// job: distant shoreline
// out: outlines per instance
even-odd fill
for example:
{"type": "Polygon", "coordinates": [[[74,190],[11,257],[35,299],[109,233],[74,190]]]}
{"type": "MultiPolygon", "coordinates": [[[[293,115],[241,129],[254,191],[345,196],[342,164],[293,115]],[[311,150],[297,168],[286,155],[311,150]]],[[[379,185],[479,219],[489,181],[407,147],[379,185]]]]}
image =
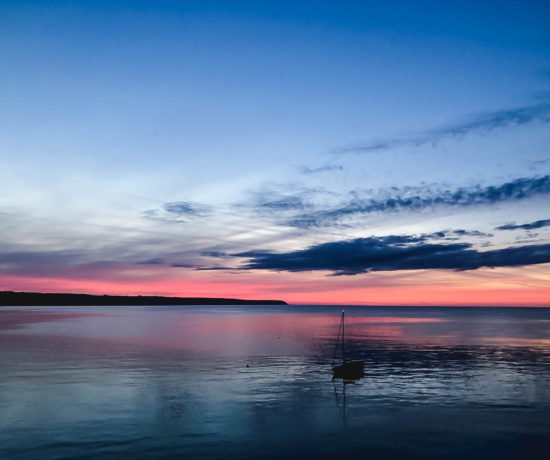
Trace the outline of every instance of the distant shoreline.
{"type": "Polygon", "coordinates": [[[18,292],[8,291],[0,291],[0,306],[139,306],[148,305],[152,306],[179,305],[287,305],[287,303],[281,300],[249,300],[226,298],[184,297],[144,296],[139,295],[135,296],[95,295],[88,294],[54,293],[18,292]]]}

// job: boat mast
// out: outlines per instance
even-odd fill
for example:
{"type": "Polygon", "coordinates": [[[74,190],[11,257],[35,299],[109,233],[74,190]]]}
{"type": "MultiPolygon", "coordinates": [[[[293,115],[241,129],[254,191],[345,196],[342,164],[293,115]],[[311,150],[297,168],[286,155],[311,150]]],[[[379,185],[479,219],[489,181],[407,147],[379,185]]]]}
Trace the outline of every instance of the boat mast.
{"type": "Polygon", "coordinates": [[[342,310],[342,359],[343,365],[345,362],[345,346],[344,323],[344,310],[342,310]]]}

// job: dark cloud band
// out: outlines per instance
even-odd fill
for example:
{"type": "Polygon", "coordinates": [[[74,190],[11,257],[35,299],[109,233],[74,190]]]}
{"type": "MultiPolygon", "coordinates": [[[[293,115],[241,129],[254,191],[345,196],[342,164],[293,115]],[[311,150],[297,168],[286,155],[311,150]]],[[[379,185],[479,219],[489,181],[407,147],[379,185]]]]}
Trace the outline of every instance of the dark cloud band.
{"type": "Polygon", "coordinates": [[[550,244],[515,247],[486,251],[473,250],[469,243],[437,244],[426,243],[416,237],[398,236],[374,237],[319,244],[302,250],[283,253],[275,253],[267,251],[252,251],[236,254],[236,256],[250,259],[243,269],[263,269],[294,272],[305,271],[330,271],[337,275],[351,275],[373,271],[385,271],[431,269],[470,270],[486,267],[507,267],[546,263],[550,262],[550,244]]]}
{"type": "Polygon", "coordinates": [[[507,224],[497,227],[496,226],[496,230],[515,230],[519,229],[528,230],[537,229],[550,226],[550,219],[545,219],[529,223],[517,225],[515,223],[507,224]]]}

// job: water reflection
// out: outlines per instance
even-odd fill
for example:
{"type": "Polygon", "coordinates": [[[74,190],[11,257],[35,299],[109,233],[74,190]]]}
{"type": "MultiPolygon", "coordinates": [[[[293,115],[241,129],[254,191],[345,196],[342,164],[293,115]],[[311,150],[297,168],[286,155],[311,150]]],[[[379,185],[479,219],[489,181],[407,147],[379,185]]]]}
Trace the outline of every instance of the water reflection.
{"type": "Polygon", "coordinates": [[[346,308],[346,355],[366,362],[366,376],[354,385],[333,380],[330,366],[341,308],[314,307],[142,308],[80,308],[0,310],[0,455],[4,458],[26,458],[37,452],[47,458],[115,456],[151,457],[212,456],[366,455],[437,457],[485,456],[495,458],[535,455],[548,446],[550,397],[550,317],[547,309],[432,309],[346,308]]]}

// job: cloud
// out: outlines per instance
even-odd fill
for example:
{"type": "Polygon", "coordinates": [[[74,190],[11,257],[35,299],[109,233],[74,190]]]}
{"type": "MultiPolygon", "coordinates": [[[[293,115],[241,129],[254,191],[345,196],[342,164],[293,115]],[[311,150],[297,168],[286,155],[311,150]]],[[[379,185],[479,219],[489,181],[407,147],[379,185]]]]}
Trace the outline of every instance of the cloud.
{"type": "Polygon", "coordinates": [[[381,191],[376,198],[363,198],[356,195],[348,202],[335,208],[315,211],[297,216],[287,221],[287,225],[303,228],[320,226],[337,222],[343,218],[365,214],[404,211],[417,211],[428,208],[447,206],[468,206],[493,204],[499,202],[530,198],[536,195],[550,193],[550,175],[541,177],[521,178],[497,186],[475,187],[468,188],[462,187],[455,190],[434,190],[429,187],[392,188],[388,191],[381,191]]]}
{"type": "Polygon", "coordinates": [[[546,166],[550,164],[550,158],[544,158],[546,159],[537,160],[530,162],[530,165],[529,170],[531,171],[535,171],[541,168],[545,168],[546,166]]]}
{"type": "Polygon", "coordinates": [[[493,235],[488,233],[477,231],[479,230],[470,230],[470,231],[462,229],[451,230],[453,234],[459,236],[471,236],[488,237],[492,237],[493,235]]]}
{"type": "Polygon", "coordinates": [[[370,153],[388,150],[403,146],[417,147],[427,144],[434,144],[440,141],[451,138],[460,138],[470,134],[487,134],[494,130],[508,127],[524,125],[536,121],[544,123],[550,123],[550,103],[546,102],[533,105],[512,109],[490,112],[478,115],[461,123],[452,124],[445,127],[431,130],[421,135],[409,137],[398,137],[375,141],[361,145],[350,146],[336,149],[334,153],[370,153]]]}
{"type": "Polygon", "coordinates": [[[207,250],[208,251],[203,251],[199,254],[202,256],[207,257],[213,257],[217,258],[230,257],[227,253],[223,251],[207,250]]]}
{"type": "Polygon", "coordinates": [[[154,257],[156,258],[153,258],[137,262],[137,264],[144,265],[162,265],[165,263],[163,258],[159,257],[154,257]]]}
{"type": "Polygon", "coordinates": [[[550,262],[550,244],[515,247],[486,251],[474,250],[469,243],[439,244],[425,243],[421,237],[389,235],[391,236],[362,238],[314,245],[302,250],[280,253],[259,250],[240,253],[234,256],[250,259],[243,269],[263,269],[294,272],[305,271],[330,271],[335,275],[352,275],[374,271],[384,271],[434,269],[471,270],[483,267],[504,267],[530,265],[550,262]]]}
{"type": "Polygon", "coordinates": [[[550,226],[550,219],[545,219],[529,223],[516,225],[515,223],[511,223],[500,226],[495,228],[497,230],[514,230],[521,229],[528,230],[537,229],[550,226]]]}
{"type": "Polygon", "coordinates": [[[195,268],[195,270],[200,271],[217,271],[222,270],[222,271],[226,270],[231,271],[235,271],[237,270],[233,267],[229,267],[225,266],[216,265],[214,266],[209,266],[199,267],[195,268]]]}
{"type": "Polygon", "coordinates": [[[304,203],[301,197],[297,196],[287,196],[275,200],[262,202],[258,204],[258,208],[266,210],[274,210],[283,211],[299,209],[304,209],[304,203]]]}
{"type": "Polygon", "coordinates": [[[121,273],[131,264],[126,261],[115,261],[102,256],[101,251],[95,253],[84,250],[27,250],[8,252],[0,249],[0,276],[22,276],[29,277],[36,276],[52,278],[56,277],[76,279],[99,277],[114,270],[121,269],[121,273]]]}
{"type": "Polygon", "coordinates": [[[449,229],[426,234],[422,234],[423,240],[424,241],[436,239],[447,240],[458,240],[462,237],[492,237],[492,234],[483,232],[476,230],[454,229],[455,230],[449,229]]]}
{"type": "Polygon", "coordinates": [[[0,251],[0,268],[9,269],[32,267],[32,269],[37,269],[61,266],[72,266],[90,262],[85,251],[79,250],[53,250],[49,251],[31,250],[25,251],[0,251]]]}
{"type": "Polygon", "coordinates": [[[186,262],[183,262],[179,263],[173,263],[169,266],[176,268],[195,268],[196,265],[193,263],[186,262]]]}
{"type": "Polygon", "coordinates": [[[311,168],[303,166],[298,170],[303,174],[314,174],[332,171],[340,171],[344,169],[343,166],[339,165],[325,165],[327,166],[323,166],[315,168],[311,168]]]}
{"type": "Polygon", "coordinates": [[[177,202],[167,202],[162,205],[162,209],[149,209],[142,212],[142,216],[148,220],[159,221],[167,223],[181,223],[188,222],[189,219],[205,217],[209,216],[211,211],[211,207],[201,204],[184,201],[179,201],[177,202]]]}
{"type": "Polygon", "coordinates": [[[174,214],[180,216],[184,215],[187,216],[203,216],[208,215],[210,210],[207,206],[189,202],[181,201],[177,202],[167,202],[163,204],[163,208],[167,213],[174,214]]]}

